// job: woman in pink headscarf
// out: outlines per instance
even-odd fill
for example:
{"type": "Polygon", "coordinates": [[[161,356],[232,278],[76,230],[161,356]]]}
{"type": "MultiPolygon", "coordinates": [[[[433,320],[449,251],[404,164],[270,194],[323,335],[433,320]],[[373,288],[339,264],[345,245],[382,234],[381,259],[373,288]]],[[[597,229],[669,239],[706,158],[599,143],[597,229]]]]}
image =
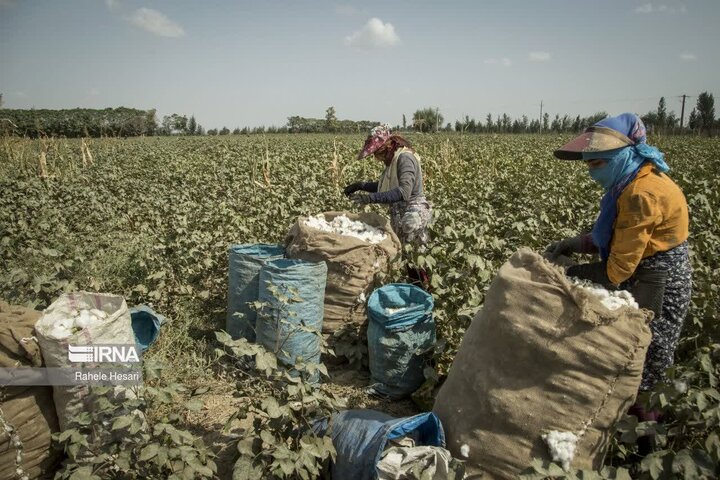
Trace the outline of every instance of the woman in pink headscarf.
{"type": "MultiPolygon", "coordinates": [[[[398,135],[394,135],[386,123],[373,128],[358,156],[359,160],[373,155],[375,159],[383,163],[385,167],[379,181],[367,181],[357,182],[347,186],[343,192],[357,204],[362,205],[373,203],[388,205],[393,229],[403,244],[409,243],[423,246],[430,240],[427,228],[432,218],[432,206],[425,196],[420,159],[407,140],[398,135]]],[[[424,271],[416,272],[423,284],[427,285],[429,281],[424,271]]]]}

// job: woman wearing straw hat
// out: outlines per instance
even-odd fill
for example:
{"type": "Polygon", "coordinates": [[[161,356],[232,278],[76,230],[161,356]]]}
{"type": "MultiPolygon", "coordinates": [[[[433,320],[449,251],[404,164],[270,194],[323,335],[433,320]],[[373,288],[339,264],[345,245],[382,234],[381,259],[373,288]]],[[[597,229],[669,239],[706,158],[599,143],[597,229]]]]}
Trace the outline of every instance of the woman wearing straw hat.
{"type": "MultiPolygon", "coordinates": [[[[393,134],[386,123],[373,128],[368,136],[362,149],[358,155],[359,160],[371,155],[386,166],[379,181],[364,181],[351,184],[344,189],[344,193],[351,198],[353,202],[359,205],[372,204],[385,204],[389,206],[392,227],[403,244],[409,243],[424,246],[429,240],[427,227],[432,218],[432,207],[424,195],[423,176],[419,157],[411,147],[409,142],[401,136],[393,134]]],[[[429,288],[429,280],[425,271],[409,272],[416,273],[425,286],[429,288]]]]}
{"type": "Polygon", "coordinates": [[[590,280],[598,284],[630,290],[640,306],[653,311],[655,316],[651,323],[652,341],[647,354],[640,391],[650,390],[664,378],[665,370],[672,366],[682,327],[689,307],[692,288],[692,271],[688,250],[689,215],[686,200],[680,188],[666,174],[669,170],[662,152],[646,143],[646,130],[640,118],[633,114],[627,113],[600,121],[554,153],[558,159],[584,161],[592,178],[604,188],[605,192],[600,204],[600,213],[591,232],[554,243],[545,252],[550,258],[573,253],[599,253],[602,261],[572,266],[567,271],[567,275],[590,280]]]}

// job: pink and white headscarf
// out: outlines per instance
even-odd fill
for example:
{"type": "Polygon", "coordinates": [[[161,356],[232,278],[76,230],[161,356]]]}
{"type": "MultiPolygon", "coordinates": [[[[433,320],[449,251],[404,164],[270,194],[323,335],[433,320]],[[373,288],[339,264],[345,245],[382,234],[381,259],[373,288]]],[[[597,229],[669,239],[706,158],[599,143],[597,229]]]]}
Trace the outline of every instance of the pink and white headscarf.
{"type": "Polygon", "coordinates": [[[380,149],[391,136],[392,134],[389,124],[380,124],[372,129],[369,134],[362,149],[358,155],[358,159],[363,159],[380,149]]]}

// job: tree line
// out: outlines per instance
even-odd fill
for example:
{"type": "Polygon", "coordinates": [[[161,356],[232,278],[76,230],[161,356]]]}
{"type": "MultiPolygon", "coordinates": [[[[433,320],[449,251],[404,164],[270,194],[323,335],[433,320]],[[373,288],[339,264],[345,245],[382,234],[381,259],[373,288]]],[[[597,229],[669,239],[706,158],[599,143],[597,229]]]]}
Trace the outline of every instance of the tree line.
{"type": "MultiPolygon", "coordinates": [[[[232,131],[227,127],[205,130],[193,117],[174,113],[166,116],[158,123],[155,110],[142,110],[127,108],[49,110],[45,109],[0,109],[0,133],[35,138],[43,136],[72,137],[118,137],[172,135],[231,135],[273,133],[365,133],[380,122],[374,121],[338,120],[334,106],[329,106],[324,118],[310,118],[299,116],[288,117],[286,125],[236,128],[232,131]]],[[[607,112],[599,112],[586,117],[555,114],[553,118],[547,112],[540,118],[530,119],[526,114],[519,118],[512,118],[505,113],[498,115],[487,114],[482,121],[468,116],[452,123],[444,123],[444,118],[437,107],[425,107],[415,111],[410,120],[403,114],[402,124],[394,127],[396,131],[406,132],[410,131],[421,132],[453,131],[464,133],[577,133],[607,116],[607,112]]],[[[673,112],[667,110],[665,98],[661,96],[657,109],[641,116],[650,132],[668,134],[691,133],[714,135],[720,134],[720,120],[715,118],[713,94],[702,92],[698,98],[685,123],[673,112]]]]}

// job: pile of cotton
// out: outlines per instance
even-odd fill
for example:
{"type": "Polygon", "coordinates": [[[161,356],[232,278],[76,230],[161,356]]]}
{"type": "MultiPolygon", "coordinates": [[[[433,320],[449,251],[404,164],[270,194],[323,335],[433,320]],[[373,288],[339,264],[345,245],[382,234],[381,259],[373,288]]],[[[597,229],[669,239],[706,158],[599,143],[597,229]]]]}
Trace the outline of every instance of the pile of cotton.
{"type": "Polygon", "coordinates": [[[616,310],[624,306],[639,308],[639,306],[633,297],[631,293],[625,290],[618,290],[614,291],[608,290],[600,285],[584,280],[573,278],[572,280],[574,284],[579,286],[600,300],[603,305],[610,310],[616,310]]]}
{"type": "Polygon", "coordinates": [[[386,307],[385,310],[385,314],[388,315],[393,315],[397,313],[408,309],[417,306],[417,304],[410,304],[403,307],[399,307],[395,308],[391,307],[386,307]]]}
{"type": "Polygon", "coordinates": [[[64,339],[90,326],[101,322],[108,317],[104,311],[97,309],[81,309],[79,310],[73,310],[69,316],[62,318],[59,322],[55,323],[49,333],[49,336],[58,339],[64,339]]]}
{"type": "Polygon", "coordinates": [[[550,432],[541,435],[542,439],[547,443],[553,461],[560,463],[565,471],[569,471],[570,464],[574,457],[577,444],[578,438],[573,432],[548,431],[550,432]]]}
{"type": "Polygon", "coordinates": [[[376,244],[381,242],[387,238],[387,235],[381,230],[377,228],[359,221],[354,221],[343,215],[336,216],[332,221],[328,222],[322,213],[317,215],[308,217],[304,224],[319,230],[340,235],[355,237],[371,244],[376,244]]]}

